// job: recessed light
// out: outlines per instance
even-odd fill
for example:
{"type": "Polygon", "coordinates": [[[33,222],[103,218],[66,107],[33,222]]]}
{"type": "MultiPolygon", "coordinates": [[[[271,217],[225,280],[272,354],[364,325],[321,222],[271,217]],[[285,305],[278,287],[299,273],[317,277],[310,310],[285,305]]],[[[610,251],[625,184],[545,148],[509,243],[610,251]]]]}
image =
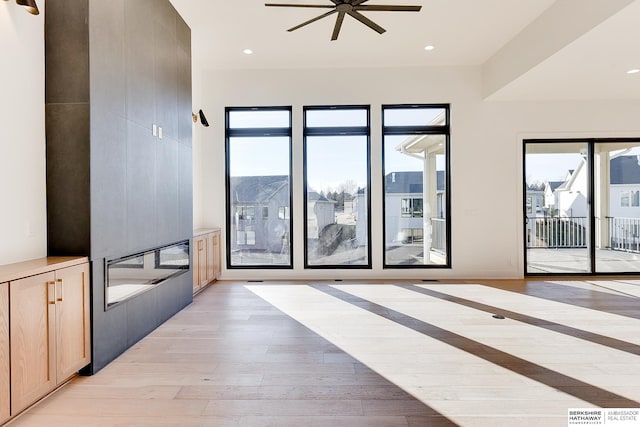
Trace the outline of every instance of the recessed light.
{"type": "Polygon", "coordinates": [[[424,47],[424,50],[427,51],[431,51],[435,49],[435,46],[431,45],[428,45],[424,47]]]}
{"type": "Polygon", "coordinates": [[[249,55],[253,54],[253,51],[250,49],[244,49],[243,52],[244,54],[249,55]]]}
{"type": "Polygon", "coordinates": [[[636,68],[635,69],[631,69],[627,71],[627,74],[633,74],[640,73],[640,69],[636,68]]]}

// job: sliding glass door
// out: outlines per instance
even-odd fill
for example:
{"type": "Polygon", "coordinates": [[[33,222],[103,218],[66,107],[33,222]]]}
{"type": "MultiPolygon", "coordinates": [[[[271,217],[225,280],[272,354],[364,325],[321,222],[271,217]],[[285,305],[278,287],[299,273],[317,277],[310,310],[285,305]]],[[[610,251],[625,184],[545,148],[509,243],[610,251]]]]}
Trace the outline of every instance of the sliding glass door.
{"type": "Polygon", "coordinates": [[[591,260],[589,246],[590,226],[589,215],[591,198],[590,194],[588,156],[588,146],[586,142],[542,143],[525,143],[525,224],[526,270],[527,274],[546,273],[587,273],[591,271],[591,260]]]}
{"type": "Polygon", "coordinates": [[[585,140],[525,140],[524,151],[524,234],[526,274],[581,274],[632,273],[640,272],[640,139],[589,139],[585,140]]]}
{"type": "Polygon", "coordinates": [[[610,141],[596,143],[594,147],[594,184],[596,197],[594,206],[596,230],[595,239],[595,264],[596,272],[605,273],[640,272],[640,141],[632,142],[620,142],[610,141]]]}

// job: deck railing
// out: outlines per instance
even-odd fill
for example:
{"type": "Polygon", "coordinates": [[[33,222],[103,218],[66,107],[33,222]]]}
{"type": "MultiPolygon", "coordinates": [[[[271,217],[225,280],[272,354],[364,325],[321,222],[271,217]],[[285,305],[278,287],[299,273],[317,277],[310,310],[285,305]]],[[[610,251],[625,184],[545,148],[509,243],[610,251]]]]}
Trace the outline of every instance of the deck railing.
{"type": "MultiPolygon", "coordinates": [[[[542,218],[527,218],[527,248],[547,248],[551,249],[564,248],[587,248],[587,230],[588,222],[586,217],[546,217],[542,218]]],[[[608,237],[604,246],[608,249],[640,253],[640,218],[606,217],[606,229],[608,237]]]]}
{"type": "Polygon", "coordinates": [[[446,218],[431,218],[432,230],[432,249],[440,251],[446,254],[446,218]]]}
{"type": "Polygon", "coordinates": [[[640,253],[640,218],[606,217],[609,234],[609,249],[617,250],[640,253]]]}
{"type": "Polygon", "coordinates": [[[527,218],[528,225],[527,248],[583,248],[587,246],[587,217],[544,217],[542,218],[527,218]]]}

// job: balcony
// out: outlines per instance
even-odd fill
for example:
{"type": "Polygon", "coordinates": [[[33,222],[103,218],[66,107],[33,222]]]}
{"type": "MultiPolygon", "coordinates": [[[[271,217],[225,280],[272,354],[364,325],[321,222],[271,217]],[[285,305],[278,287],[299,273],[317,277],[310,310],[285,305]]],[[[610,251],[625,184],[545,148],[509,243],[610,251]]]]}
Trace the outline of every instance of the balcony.
{"type": "MultiPolygon", "coordinates": [[[[588,273],[590,269],[590,263],[588,247],[589,236],[588,232],[589,226],[587,217],[546,217],[542,218],[527,218],[527,272],[532,273],[588,273]]],[[[604,221],[596,219],[596,242],[601,243],[596,245],[596,271],[600,273],[631,272],[640,272],[640,218],[606,217],[604,221]]]]}

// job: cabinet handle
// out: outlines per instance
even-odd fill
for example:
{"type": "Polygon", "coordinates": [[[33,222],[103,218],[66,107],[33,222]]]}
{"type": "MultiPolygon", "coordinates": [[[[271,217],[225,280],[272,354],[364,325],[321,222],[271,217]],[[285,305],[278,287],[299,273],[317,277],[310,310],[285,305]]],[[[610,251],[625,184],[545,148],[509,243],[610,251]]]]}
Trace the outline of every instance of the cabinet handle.
{"type": "Polygon", "coordinates": [[[60,302],[64,301],[63,300],[64,286],[63,279],[57,279],[57,281],[56,282],[60,284],[60,293],[58,298],[57,296],[57,301],[60,302]]]}
{"type": "Polygon", "coordinates": [[[49,281],[47,282],[48,292],[48,303],[51,304],[55,305],[56,303],[56,283],[53,281],[49,281]],[[53,299],[50,299],[50,298],[53,293],[53,299]],[[51,290],[53,286],[53,291],[51,291],[51,290]]]}

